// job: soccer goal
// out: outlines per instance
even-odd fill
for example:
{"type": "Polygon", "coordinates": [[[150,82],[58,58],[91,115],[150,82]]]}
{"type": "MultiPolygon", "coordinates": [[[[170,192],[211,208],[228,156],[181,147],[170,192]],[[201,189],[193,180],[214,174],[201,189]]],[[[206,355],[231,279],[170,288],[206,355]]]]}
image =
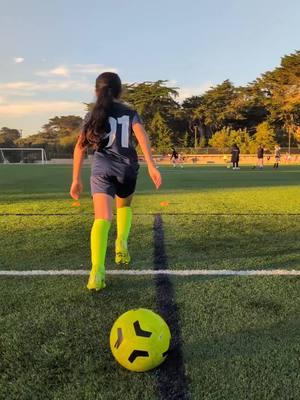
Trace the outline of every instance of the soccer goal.
{"type": "Polygon", "coordinates": [[[22,164],[26,163],[31,164],[46,164],[47,162],[46,151],[42,148],[0,148],[0,164],[22,164]]]}

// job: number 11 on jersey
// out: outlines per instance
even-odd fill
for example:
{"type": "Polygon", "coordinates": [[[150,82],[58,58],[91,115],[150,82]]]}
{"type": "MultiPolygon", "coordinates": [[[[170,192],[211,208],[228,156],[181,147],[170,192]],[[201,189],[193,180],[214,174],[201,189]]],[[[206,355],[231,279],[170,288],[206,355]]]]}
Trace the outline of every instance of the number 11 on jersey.
{"type": "Polygon", "coordinates": [[[121,125],[121,145],[124,149],[129,147],[129,118],[128,114],[123,116],[116,119],[110,116],[109,119],[110,127],[111,129],[109,133],[107,133],[106,138],[109,137],[109,140],[107,146],[106,144],[106,148],[110,147],[113,143],[115,141],[118,125],[121,125]]]}

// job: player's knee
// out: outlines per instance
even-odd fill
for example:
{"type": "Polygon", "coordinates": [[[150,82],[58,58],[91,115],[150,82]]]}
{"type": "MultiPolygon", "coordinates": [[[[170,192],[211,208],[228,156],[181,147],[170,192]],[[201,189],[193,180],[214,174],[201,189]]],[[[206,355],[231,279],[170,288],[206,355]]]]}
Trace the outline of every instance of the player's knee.
{"type": "Polygon", "coordinates": [[[104,211],[100,212],[101,211],[95,211],[94,215],[94,219],[96,220],[99,219],[106,220],[110,222],[112,221],[112,212],[106,211],[106,212],[104,211]]]}

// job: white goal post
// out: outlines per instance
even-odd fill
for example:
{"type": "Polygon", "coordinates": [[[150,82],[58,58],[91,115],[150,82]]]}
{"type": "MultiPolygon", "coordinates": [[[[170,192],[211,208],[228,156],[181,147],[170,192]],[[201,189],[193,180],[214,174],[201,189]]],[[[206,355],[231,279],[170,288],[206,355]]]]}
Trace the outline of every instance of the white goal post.
{"type": "Polygon", "coordinates": [[[0,147],[0,165],[3,164],[47,164],[47,158],[46,153],[44,148],[4,148],[0,147]]]}

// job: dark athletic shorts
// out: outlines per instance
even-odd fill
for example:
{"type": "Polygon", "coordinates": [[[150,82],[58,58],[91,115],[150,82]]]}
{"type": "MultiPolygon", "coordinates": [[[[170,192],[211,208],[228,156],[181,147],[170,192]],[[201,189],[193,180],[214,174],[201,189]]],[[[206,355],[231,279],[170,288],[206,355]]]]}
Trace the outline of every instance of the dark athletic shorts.
{"type": "Polygon", "coordinates": [[[95,153],[93,160],[90,182],[91,184],[91,194],[100,193],[106,194],[114,198],[116,194],[118,197],[125,198],[133,194],[135,190],[139,167],[138,163],[124,163],[107,156],[100,153],[95,153]]]}
{"type": "Polygon", "coordinates": [[[116,194],[119,198],[125,198],[133,194],[135,190],[137,178],[138,177],[121,179],[115,176],[91,176],[90,180],[91,186],[91,194],[93,195],[96,193],[103,193],[109,195],[114,198],[116,194]]]}

